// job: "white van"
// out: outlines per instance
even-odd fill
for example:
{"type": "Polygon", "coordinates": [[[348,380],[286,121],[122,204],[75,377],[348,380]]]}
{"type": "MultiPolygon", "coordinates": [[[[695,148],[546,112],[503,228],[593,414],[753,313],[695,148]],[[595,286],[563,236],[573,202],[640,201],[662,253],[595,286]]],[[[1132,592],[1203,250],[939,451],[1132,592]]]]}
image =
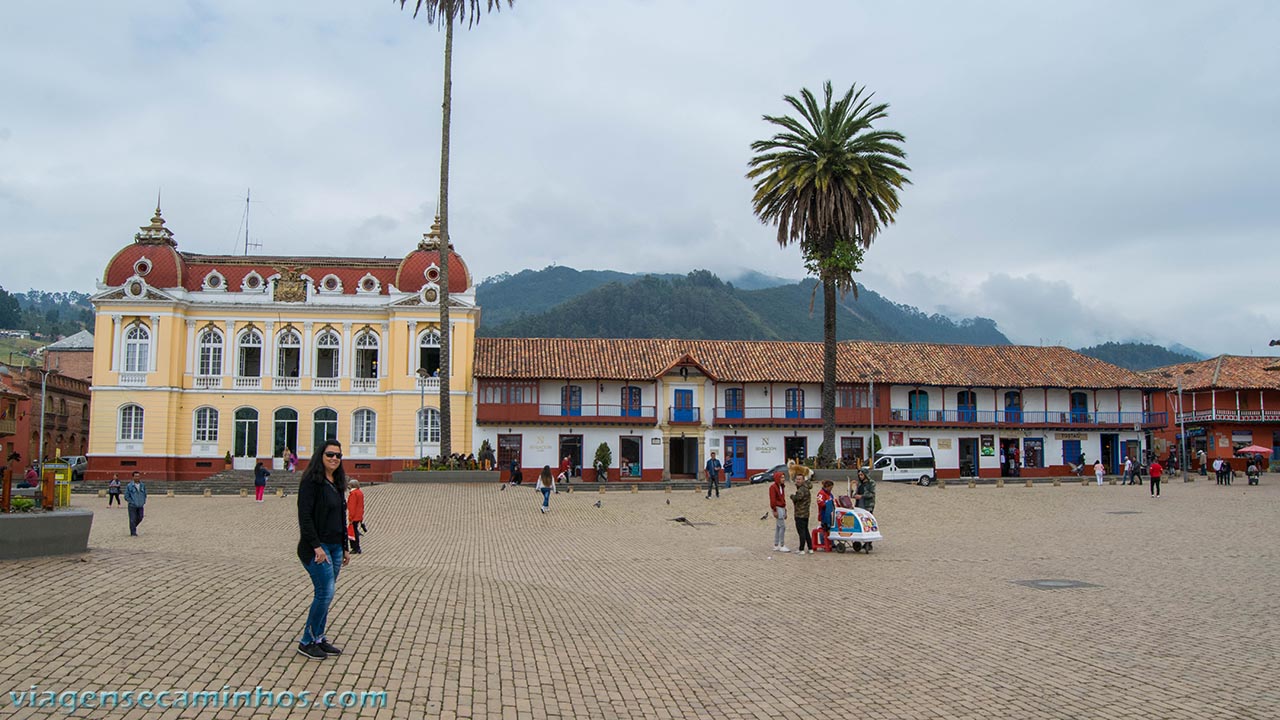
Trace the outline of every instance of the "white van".
{"type": "Polygon", "coordinates": [[[873,469],[882,471],[882,480],[914,482],[924,486],[929,485],[936,480],[936,464],[931,446],[901,446],[885,448],[876,453],[873,469]]]}

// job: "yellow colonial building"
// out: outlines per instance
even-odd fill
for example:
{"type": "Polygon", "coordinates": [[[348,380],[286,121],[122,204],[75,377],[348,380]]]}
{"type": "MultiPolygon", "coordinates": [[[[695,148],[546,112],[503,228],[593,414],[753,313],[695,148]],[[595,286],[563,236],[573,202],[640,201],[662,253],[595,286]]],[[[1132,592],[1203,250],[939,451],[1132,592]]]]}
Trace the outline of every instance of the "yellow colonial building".
{"type": "MultiPolygon", "coordinates": [[[[342,441],[350,470],[364,479],[384,479],[408,459],[439,454],[440,280],[441,251],[436,227],[402,259],[202,255],[180,251],[158,208],[150,223],[110,259],[93,300],[96,316],[89,480],[139,470],[149,477],[197,480],[222,469],[229,453],[236,468],[251,469],[258,460],[277,467],[284,448],[305,458],[326,437],[342,441]]],[[[449,267],[451,354],[449,358],[453,444],[457,448],[472,447],[475,334],[479,316],[471,273],[451,247],[446,254],[449,267]]]]}

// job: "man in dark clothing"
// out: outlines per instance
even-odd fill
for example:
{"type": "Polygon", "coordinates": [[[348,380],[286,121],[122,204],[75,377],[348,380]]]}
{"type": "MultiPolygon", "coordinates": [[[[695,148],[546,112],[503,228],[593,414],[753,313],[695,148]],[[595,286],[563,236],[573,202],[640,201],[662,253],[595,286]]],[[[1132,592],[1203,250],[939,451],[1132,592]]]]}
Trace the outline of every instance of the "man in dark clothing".
{"type": "Polygon", "coordinates": [[[511,460],[510,467],[510,475],[509,482],[514,485],[518,486],[522,484],[522,474],[518,455],[511,460]]]}
{"type": "Polygon", "coordinates": [[[713,489],[717,498],[719,497],[719,476],[722,465],[720,461],[717,459],[715,451],[710,451],[710,457],[705,464],[705,470],[708,484],[706,498],[710,499],[713,489]]]}

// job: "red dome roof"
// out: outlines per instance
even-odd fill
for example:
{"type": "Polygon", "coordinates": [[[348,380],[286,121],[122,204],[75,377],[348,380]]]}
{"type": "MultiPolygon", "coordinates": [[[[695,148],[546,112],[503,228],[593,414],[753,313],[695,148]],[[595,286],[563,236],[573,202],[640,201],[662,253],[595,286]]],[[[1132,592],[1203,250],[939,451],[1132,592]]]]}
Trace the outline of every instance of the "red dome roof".
{"type": "Polygon", "coordinates": [[[175,248],[166,244],[151,244],[133,243],[120,250],[108,263],[104,276],[105,284],[112,287],[123,286],[128,278],[136,274],[142,277],[148,285],[159,288],[175,288],[181,286],[184,275],[185,264],[181,256],[175,248]]]}
{"type": "MultiPolygon", "coordinates": [[[[425,274],[431,265],[439,265],[440,255],[436,249],[427,250],[420,247],[409,253],[401,262],[395,276],[395,285],[398,290],[404,292],[416,292],[429,282],[425,274]]],[[[461,293],[467,291],[472,285],[469,270],[460,256],[450,248],[448,255],[449,293],[461,293]]]]}

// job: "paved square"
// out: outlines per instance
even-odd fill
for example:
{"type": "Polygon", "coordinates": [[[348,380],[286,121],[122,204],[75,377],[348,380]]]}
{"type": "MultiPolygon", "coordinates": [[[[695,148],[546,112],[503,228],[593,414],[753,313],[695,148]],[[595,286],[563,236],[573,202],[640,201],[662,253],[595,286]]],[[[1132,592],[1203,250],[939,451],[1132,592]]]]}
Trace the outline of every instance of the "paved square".
{"type": "Polygon", "coordinates": [[[346,655],[320,663],[293,652],[312,590],[296,555],[295,498],[152,498],[142,538],[128,538],[125,512],[87,495],[74,502],[96,509],[90,553],[82,557],[0,562],[0,716],[46,717],[63,711],[13,709],[9,690],[158,690],[388,691],[386,708],[79,711],[79,717],[676,718],[813,718],[835,713],[870,718],[1273,718],[1279,716],[1280,478],[1269,475],[1261,486],[1167,483],[1164,499],[1150,500],[1146,486],[924,488],[881,485],[878,514],[886,538],[871,555],[782,555],[771,552],[772,520],[760,520],[767,504],[764,486],[734,487],[716,501],[695,493],[576,492],[552,497],[552,513],[542,516],[528,487],[499,492],[496,486],[385,486],[366,489],[370,535],[340,579],[329,630],[346,655]],[[1015,583],[1037,579],[1082,581],[1097,587],[1041,589],[1015,583]],[[670,521],[680,515],[703,525],[692,527],[670,521]]]}

